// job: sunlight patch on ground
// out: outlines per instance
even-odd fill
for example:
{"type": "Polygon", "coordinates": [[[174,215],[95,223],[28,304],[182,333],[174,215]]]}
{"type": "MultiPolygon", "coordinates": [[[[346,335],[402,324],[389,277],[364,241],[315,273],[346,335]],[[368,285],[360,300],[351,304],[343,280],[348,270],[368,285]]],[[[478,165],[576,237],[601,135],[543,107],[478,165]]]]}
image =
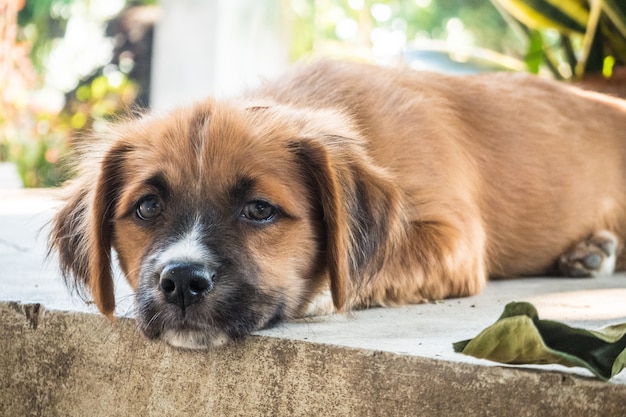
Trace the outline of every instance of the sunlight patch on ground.
{"type": "Polygon", "coordinates": [[[615,288],[611,289],[595,289],[534,295],[527,300],[536,306],[541,318],[559,320],[572,320],[576,321],[581,320],[610,320],[622,318],[626,318],[626,288],[615,288]]]}

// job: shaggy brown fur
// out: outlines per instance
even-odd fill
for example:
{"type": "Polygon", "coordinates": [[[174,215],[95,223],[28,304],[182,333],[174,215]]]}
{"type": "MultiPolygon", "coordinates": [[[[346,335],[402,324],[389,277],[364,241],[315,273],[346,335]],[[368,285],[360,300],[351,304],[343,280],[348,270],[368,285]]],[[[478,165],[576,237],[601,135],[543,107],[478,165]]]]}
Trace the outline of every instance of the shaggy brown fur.
{"type": "Polygon", "coordinates": [[[111,274],[111,248],[116,249],[122,269],[137,294],[137,321],[146,335],[185,347],[215,346],[250,332],[299,315],[378,305],[392,305],[476,294],[490,277],[510,277],[557,273],[588,276],[612,273],[615,265],[623,268],[622,241],[626,234],[626,105],[622,101],[523,74],[494,74],[458,77],[339,62],[321,62],[300,67],[278,80],[230,101],[208,100],[164,116],[150,115],[115,126],[85,158],[66,205],[55,217],[51,241],[67,278],[86,287],[103,314],[112,315],[115,304],[111,274]],[[193,288],[190,301],[180,297],[164,271],[173,263],[193,266],[203,285],[193,288]],[[333,305],[310,303],[329,288],[333,305]]]}

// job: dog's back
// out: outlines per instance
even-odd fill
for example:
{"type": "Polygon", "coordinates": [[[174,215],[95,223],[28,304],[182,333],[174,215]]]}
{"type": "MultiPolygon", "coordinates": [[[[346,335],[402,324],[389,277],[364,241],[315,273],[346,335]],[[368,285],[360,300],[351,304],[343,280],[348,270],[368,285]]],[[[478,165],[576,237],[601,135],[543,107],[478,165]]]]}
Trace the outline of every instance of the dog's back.
{"type": "Polygon", "coordinates": [[[262,89],[260,94],[276,101],[305,108],[340,108],[355,119],[368,143],[369,152],[376,162],[394,175],[412,203],[411,217],[417,221],[437,221],[444,216],[460,223],[463,230],[475,230],[474,245],[483,246],[490,276],[529,275],[551,272],[559,255],[598,230],[612,230],[622,239],[626,236],[626,102],[527,74],[490,74],[460,77],[326,61],[310,66],[262,89]],[[474,223],[479,216],[480,227],[474,223]]]}

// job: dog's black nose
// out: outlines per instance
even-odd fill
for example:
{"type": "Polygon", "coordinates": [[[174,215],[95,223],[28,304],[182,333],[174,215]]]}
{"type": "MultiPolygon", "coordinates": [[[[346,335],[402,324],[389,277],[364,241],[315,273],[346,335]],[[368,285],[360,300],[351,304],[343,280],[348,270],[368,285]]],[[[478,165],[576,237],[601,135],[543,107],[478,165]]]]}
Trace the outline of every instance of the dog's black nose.
{"type": "Polygon", "coordinates": [[[160,288],[164,295],[167,302],[185,308],[201,300],[213,288],[215,272],[199,264],[187,263],[172,263],[163,268],[160,275],[160,288]]]}

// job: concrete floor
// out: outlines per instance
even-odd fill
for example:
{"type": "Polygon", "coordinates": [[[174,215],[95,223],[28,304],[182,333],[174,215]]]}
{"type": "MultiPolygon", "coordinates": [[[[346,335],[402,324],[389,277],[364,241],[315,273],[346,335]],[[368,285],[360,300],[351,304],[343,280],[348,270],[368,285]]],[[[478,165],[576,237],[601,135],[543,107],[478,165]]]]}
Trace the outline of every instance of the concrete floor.
{"type": "MultiPolygon", "coordinates": [[[[284,324],[277,328],[259,332],[251,343],[295,343],[297,347],[312,346],[316,349],[347,348],[365,352],[383,352],[412,360],[425,360],[428,364],[437,363],[445,369],[459,367],[481,373],[490,368],[498,368],[497,378],[503,378],[501,372],[511,368],[453,353],[452,343],[472,337],[497,319],[505,305],[511,301],[530,301],[536,305],[542,318],[560,320],[575,326],[590,328],[626,321],[626,275],[618,274],[611,277],[596,279],[537,278],[491,282],[481,294],[468,298],[447,300],[436,303],[389,309],[373,309],[350,314],[315,318],[284,324]]],[[[56,205],[56,191],[5,189],[0,192],[0,302],[14,301],[24,304],[40,303],[48,310],[94,313],[93,309],[70,295],[61,282],[54,259],[46,261],[45,226],[50,219],[56,205]]],[[[603,384],[587,378],[591,373],[582,369],[572,369],[559,366],[530,367],[541,371],[532,375],[545,375],[549,380],[557,372],[565,376],[581,377],[596,388],[603,384]]],[[[119,300],[118,316],[130,316],[132,296],[122,278],[118,278],[117,292],[119,300]]],[[[626,405],[626,371],[605,385],[616,392],[614,400],[626,405]]],[[[131,347],[143,342],[136,331],[125,330],[127,337],[132,338],[131,347]]],[[[107,333],[116,331],[113,325],[98,321],[98,331],[107,333]]],[[[132,320],[128,320],[124,326],[132,326],[132,320]]],[[[5,311],[14,311],[13,307],[5,307],[5,311]]]]}

